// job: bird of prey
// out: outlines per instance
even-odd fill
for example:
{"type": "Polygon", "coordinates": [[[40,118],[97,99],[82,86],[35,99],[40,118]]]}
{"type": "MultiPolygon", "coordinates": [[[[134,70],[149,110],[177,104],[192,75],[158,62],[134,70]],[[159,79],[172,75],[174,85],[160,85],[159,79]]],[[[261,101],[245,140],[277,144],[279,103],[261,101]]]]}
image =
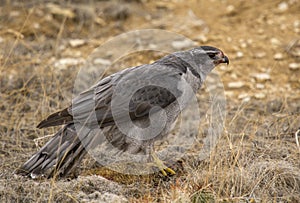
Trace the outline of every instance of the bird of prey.
{"type": "Polygon", "coordinates": [[[176,173],[172,169],[167,167],[155,154],[153,148],[153,143],[164,138],[171,130],[182,109],[186,107],[190,98],[189,94],[184,93],[188,90],[181,84],[187,84],[194,94],[200,88],[206,77],[218,64],[223,63],[229,64],[229,60],[220,49],[210,46],[200,46],[189,50],[176,52],[168,55],[152,63],[129,68],[113,74],[100,80],[94,85],[74,98],[70,106],[49,116],[38,124],[37,128],[43,128],[53,126],[64,125],[45,145],[17,170],[17,173],[34,177],[38,175],[46,175],[49,177],[57,176],[62,177],[71,173],[81,161],[87,152],[87,146],[91,147],[100,144],[92,138],[95,136],[91,133],[93,129],[101,129],[107,141],[114,147],[121,151],[136,154],[140,153],[149,155],[151,161],[164,175],[176,173]],[[146,129],[150,125],[151,115],[159,115],[156,119],[160,124],[156,133],[156,126],[146,129]],[[136,130],[131,126],[139,126],[140,131],[136,130]],[[160,115],[163,115],[165,120],[160,122],[160,115]],[[80,132],[78,125],[85,129],[80,132]],[[125,126],[125,130],[120,128],[125,126]]]}

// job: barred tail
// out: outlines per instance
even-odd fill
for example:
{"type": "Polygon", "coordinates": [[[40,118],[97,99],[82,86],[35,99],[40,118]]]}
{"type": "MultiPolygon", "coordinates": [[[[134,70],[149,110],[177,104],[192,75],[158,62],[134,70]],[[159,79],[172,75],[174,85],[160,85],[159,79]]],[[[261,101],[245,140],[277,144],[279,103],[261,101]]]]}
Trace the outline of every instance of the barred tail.
{"type": "Polygon", "coordinates": [[[58,176],[62,177],[67,175],[72,172],[75,168],[80,162],[86,153],[85,149],[77,135],[74,124],[72,123],[65,126],[52,137],[47,143],[16,171],[16,173],[30,176],[33,178],[40,175],[46,175],[47,177],[58,176]]]}

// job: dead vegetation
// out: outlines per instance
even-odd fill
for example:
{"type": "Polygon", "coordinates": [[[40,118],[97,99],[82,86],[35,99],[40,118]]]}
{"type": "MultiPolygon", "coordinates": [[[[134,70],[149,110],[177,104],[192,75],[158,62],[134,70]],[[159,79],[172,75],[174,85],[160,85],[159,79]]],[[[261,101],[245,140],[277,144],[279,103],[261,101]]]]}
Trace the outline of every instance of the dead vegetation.
{"type": "MultiPolygon", "coordinates": [[[[300,28],[299,15],[300,5],[299,1],[218,1],[203,1],[92,1],[88,3],[63,1],[31,2],[6,1],[0,8],[0,100],[1,169],[0,178],[0,202],[44,202],[48,201],[81,202],[101,201],[160,202],[300,202],[300,172],[299,149],[300,105],[300,45],[299,38],[300,28]],[[179,171],[177,175],[169,178],[164,178],[157,174],[146,176],[133,176],[121,174],[99,167],[88,157],[80,167],[78,178],[59,180],[34,180],[14,175],[13,171],[36,151],[35,139],[54,133],[58,128],[39,130],[35,128],[36,124],[49,114],[68,105],[71,101],[74,82],[83,60],[99,45],[118,34],[133,30],[148,28],[164,29],[182,34],[200,44],[207,44],[219,47],[231,58],[229,67],[219,67],[218,71],[224,85],[227,102],[227,115],[224,127],[224,133],[208,159],[199,162],[192,158],[184,160],[176,165],[179,171]]],[[[120,68],[149,62],[160,56],[145,53],[128,57],[120,68]]],[[[118,70],[115,66],[108,71],[118,70]]]]}

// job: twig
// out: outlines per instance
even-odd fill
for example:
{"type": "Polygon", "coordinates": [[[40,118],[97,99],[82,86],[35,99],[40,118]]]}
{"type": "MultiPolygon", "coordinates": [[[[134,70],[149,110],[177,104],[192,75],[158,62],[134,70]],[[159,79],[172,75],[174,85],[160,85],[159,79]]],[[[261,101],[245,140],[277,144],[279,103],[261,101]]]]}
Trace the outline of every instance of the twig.
{"type": "Polygon", "coordinates": [[[55,134],[49,134],[51,135],[46,135],[42,137],[37,138],[33,140],[36,146],[36,147],[40,147],[38,141],[49,137],[51,137],[55,134]]]}
{"type": "Polygon", "coordinates": [[[295,133],[296,144],[299,150],[300,153],[300,148],[298,136],[300,132],[300,127],[295,133]]]}

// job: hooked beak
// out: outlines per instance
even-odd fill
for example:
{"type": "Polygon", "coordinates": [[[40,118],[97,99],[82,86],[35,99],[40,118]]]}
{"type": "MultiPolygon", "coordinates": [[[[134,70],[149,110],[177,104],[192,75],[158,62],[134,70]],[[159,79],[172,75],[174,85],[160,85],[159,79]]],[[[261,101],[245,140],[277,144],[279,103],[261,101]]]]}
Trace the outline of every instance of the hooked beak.
{"type": "Polygon", "coordinates": [[[224,56],[221,63],[227,63],[225,64],[229,65],[229,59],[225,54],[224,56]]]}
{"type": "Polygon", "coordinates": [[[219,65],[221,63],[226,63],[228,66],[229,62],[229,58],[225,55],[224,56],[223,52],[220,52],[216,57],[216,59],[214,61],[215,65],[219,65]]]}

